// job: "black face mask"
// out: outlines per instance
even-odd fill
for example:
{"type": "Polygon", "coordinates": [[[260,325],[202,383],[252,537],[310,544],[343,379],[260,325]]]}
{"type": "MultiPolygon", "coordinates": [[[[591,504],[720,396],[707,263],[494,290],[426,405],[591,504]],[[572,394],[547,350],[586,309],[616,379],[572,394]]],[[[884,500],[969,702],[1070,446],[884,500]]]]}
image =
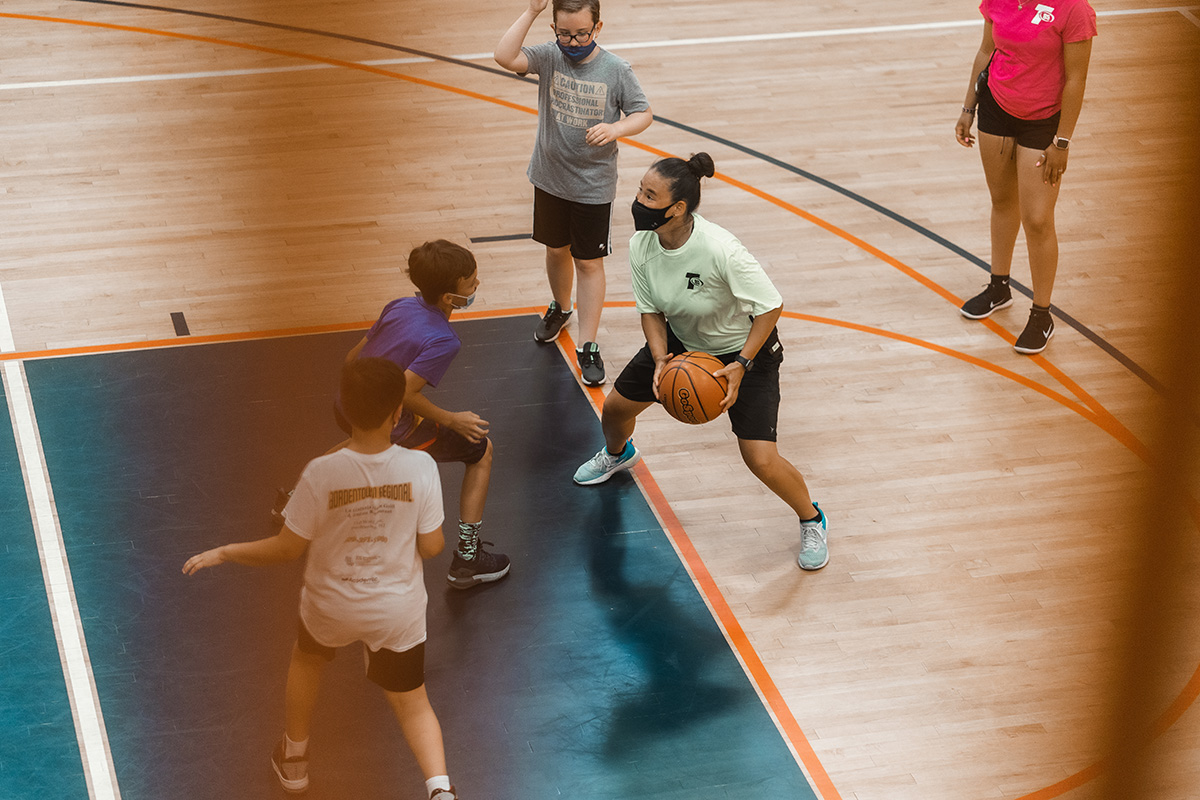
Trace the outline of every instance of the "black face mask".
{"type": "Polygon", "coordinates": [[[635,199],[632,205],[632,213],[636,231],[653,231],[665,224],[670,218],[667,213],[672,206],[660,209],[649,208],[635,199]]]}

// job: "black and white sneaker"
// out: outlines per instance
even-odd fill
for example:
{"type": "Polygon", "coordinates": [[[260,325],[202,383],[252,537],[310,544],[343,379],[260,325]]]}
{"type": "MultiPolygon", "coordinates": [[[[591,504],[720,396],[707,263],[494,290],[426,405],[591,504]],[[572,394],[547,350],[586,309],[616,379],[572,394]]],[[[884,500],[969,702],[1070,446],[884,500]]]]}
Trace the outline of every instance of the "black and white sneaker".
{"type": "Polygon", "coordinates": [[[1014,349],[1017,353],[1029,355],[1040,353],[1045,349],[1054,332],[1054,322],[1049,309],[1034,307],[1031,311],[1029,319],[1024,330],[1015,343],[1014,349]]]}
{"type": "Polygon", "coordinates": [[[988,317],[996,311],[1012,305],[1012,298],[1011,289],[1008,282],[998,283],[992,282],[985,287],[984,291],[965,302],[959,312],[965,317],[971,319],[983,319],[988,317]]]}
{"type": "Polygon", "coordinates": [[[511,567],[509,558],[503,554],[486,552],[482,546],[493,544],[489,542],[479,542],[472,559],[465,559],[456,549],[447,577],[447,582],[451,587],[462,590],[468,589],[480,584],[498,581],[507,575],[511,567]]]}
{"type": "Polygon", "coordinates": [[[581,350],[577,351],[577,361],[580,368],[583,383],[588,386],[602,386],[606,381],[604,365],[598,346],[595,342],[585,342],[581,350]]]}
{"type": "Polygon", "coordinates": [[[556,340],[573,312],[569,310],[565,311],[553,300],[549,305],[545,314],[535,329],[534,338],[538,343],[549,343],[556,340]]]}
{"type": "Polygon", "coordinates": [[[430,797],[430,800],[458,800],[458,796],[453,786],[449,790],[438,788],[440,789],[435,789],[430,797]]]}
{"type": "Polygon", "coordinates": [[[282,738],[271,755],[272,766],[284,790],[290,793],[300,793],[306,791],[309,785],[308,768],[308,755],[285,757],[285,747],[282,738]]]}

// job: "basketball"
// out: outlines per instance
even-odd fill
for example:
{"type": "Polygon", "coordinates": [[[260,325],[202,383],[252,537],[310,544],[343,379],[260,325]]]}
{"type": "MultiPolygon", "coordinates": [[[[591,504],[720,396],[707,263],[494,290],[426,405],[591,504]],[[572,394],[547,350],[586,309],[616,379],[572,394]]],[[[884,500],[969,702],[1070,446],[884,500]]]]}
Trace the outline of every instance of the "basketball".
{"type": "Polygon", "coordinates": [[[719,405],[726,395],[728,382],[724,377],[715,377],[713,372],[725,366],[717,357],[701,352],[686,352],[671,359],[664,367],[659,386],[659,393],[664,407],[671,416],[680,421],[690,424],[702,424],[718,417],[723,411],[719,405]]]}

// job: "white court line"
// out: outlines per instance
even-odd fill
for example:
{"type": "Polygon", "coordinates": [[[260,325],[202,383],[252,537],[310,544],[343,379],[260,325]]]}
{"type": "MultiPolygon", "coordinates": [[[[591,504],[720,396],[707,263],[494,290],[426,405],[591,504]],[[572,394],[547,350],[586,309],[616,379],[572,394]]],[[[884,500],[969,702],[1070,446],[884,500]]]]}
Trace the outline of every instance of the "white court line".
{"type": "MultiPolygon", "coordinates": [[[[604,48],[611,51],[688,46],[778,41],[801,39],[935,31],[982,26],[980,19],[897,25],[754,34],[734,36],[649,41],[606,44],[604,48]]],[[[271,68],[160,74],[86,79],[0,84],[0,91],[196,79],[270,74],[339,68],[329,64],[309,64],[297,66],[271,68]]],[[[1200,21],[1193,12],[1200,6],[1175,6],[1145,9],[1134,9],[1097,12],[1098,17],[1177,13],[1200,26],[1200,21]]],[[[423,63],[435,63],[434,59],[419,57],[407,57],[353,62],[365,66],[382,66],[423,63]]],[[[491,61],[492,52],[454,55],[449,57],[462,61],[491,61]]]]}
{"type": "MultiPolygon", "coordinates": [[[[41,563],[43,577],[89,794],[91,800],[119,800],[120,793],[72,582],[67,556],[23,363],[15,360],[3,363],[3,381],[41,563]]],[[[5,352],[15,352],[15,346],[6,308],[0,290],[0,347],[5,352]]]]}

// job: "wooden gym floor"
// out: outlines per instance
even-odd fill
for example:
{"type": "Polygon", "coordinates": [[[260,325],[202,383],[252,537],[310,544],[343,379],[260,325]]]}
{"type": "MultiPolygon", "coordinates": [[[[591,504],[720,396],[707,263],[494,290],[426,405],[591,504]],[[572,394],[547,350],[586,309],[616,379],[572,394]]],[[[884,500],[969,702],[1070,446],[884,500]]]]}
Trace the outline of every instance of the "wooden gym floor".
{"type": "MultiPolygon", "coordinates": [[[[1146,625],[1135,604],[1143,545],[1171,544],[1152,574],[1195,576],[1196,519],[1178,537],[1148,523],[1143,501],[1160,482],[1158,444],[1175,374],[1166,336],[1184,270],[1175,243],[1194,197],[1194,99],[1200,6],[1161,7],[1144,0],[1096,0],[1100,30],[1057,218],[1062,251],[1056,335],[1043,357],[1021,358],[1009,346],[1025,321],[1027,298],[983,324],[961,319],[955,306],[986,282],[988,200],[977,155],[954,144],[952,130],[980,30],[975,3],[835,3],[811,7],[758,0],[644,4],[607,1],[602,44],[632,62],[659,120],[623,149],[601,343],[612,375],[641,343],[625,262],[629,203],[642,173],[660,154],[712,153],[720,175],[706,185],[702,213],[737,234],[762,261],[786,299],[781,450],[801,468],[831,521],[831,564],[815,575],[795,569],[795,518],[743,468],[725,422],[685,429],[652,410],[638,424],[645,469],[639,478],[687,567],[819,798],[1097,798],[1128,777],[1116,796],[1200,797],[1200,678],[1194,577],[1157,614],[1174,647],[1130,674],[1122,653],[1146,625]],[[1150,730],[1126,730],[1119,756],[1105,760],[1114,705],[1134,683],[1153,687],[1143,707],[1150,730]],[[1129,772],[1124,759],[1142,751],[1151,765],[1129,772]]],[[[5,388],[15,438],[5,449],[7,507],[53,544],[58,520],[36,489],[42,443],[21,410],[37,365],[70,355],[357,329],[408,287],[399,268],[411,246],[439,236],[470,245],[480,260],[479,321],[529,314],[548,302],[540,247],[529,241],[531,193],[524,174],[533,137],[535,88],[495,70],[489,52],[523,4],[193,1],[162,6],[117,2],[6,0],[0,10],[5,56],[0,62],[0,280],[5,388]]],[[[79,731],[101,730],[107,699],[79,655],[73,589],[49,566],[26,565],[4,588],[7,603],[59,602],[58,638],[79,731]]],[[[1196,416],[1174,431],[1173,449],[1194,452],[1196,416]]],[[[1196,514],[1194,461],[1186,462],[1182,508],[1196,514]]],[[[103,738],[86,775],[110,775],[103,738]]],[[[1029,283],[1021,240],[1013,276],[1029,283]]],[[[5,694],[33,690],[9,676],[5,694]]],[[[144,569],[178,570],[170,558],[144,569]]]]}

